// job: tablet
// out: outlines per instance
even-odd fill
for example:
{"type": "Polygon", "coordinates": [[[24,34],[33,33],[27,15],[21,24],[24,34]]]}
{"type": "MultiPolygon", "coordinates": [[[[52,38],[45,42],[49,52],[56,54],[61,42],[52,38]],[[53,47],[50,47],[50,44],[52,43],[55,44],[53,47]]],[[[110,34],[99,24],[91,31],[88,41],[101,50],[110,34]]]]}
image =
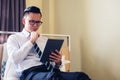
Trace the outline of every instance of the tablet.
{"type": "Polygon", "coordinates": [[[63,39],[48,39],[44,50],[43,53],[40,58],[40,61],[44,63],[47,61],[49,61],[49,56],[51,53],[52,52],[56,50],[56,48],[59,52],[61,48],[64,41],[63,39]]]}

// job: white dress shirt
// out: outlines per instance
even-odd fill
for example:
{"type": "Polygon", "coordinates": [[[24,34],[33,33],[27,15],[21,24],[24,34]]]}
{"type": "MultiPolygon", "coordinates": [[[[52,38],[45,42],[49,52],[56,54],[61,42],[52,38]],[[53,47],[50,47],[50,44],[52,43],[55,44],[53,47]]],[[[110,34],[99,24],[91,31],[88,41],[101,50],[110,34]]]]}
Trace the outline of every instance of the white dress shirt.
{"type": "MultiPolygon", "coordinates": [[[[34,49],[33,45],[29,40],[30,33],[28,32],[27,32],[24,28],[22,32],[15,33],[17,34],[10,35],[7,41],[7,47],[8,59],[6,67],[5,76],[8,77],[7,75],[11,75],[12,77],[11,73],[12,75],[12,69],[14,69],[13,73],[14,71],[18,74],[17,76],[19,77],[21,75],[22,71],[31,67],[41,65],[42,63],[41,64],[40,59],[37,55],[37,54],[34,49]]],[[[40,36],[40,38],[44,38],[46,37],[40,36]]]]}

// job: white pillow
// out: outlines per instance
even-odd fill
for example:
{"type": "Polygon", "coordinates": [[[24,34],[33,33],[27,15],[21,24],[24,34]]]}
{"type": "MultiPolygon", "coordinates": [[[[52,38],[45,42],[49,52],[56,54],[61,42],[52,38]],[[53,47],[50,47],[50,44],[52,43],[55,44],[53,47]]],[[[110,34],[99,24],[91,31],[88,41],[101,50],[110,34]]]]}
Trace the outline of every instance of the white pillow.
{"type": "Polygon", "coordinates": [[[6,46],[7,43],[4,43],[3,46],[3,52],[1,65],[1,77],[4,77],[4,75],[6,64],[8,58],[6,46]]]}

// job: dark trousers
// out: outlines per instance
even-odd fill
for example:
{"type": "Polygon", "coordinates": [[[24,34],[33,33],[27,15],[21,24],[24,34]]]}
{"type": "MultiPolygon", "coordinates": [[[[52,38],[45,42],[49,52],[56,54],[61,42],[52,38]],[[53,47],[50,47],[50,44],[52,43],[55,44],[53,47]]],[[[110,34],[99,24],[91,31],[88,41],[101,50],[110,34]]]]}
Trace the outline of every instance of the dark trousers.
{"type": "Polygon", "coordinates": [[[20,76],[20,80],[91,80],[88,75],[83,72],[62,72],[58,69],[54,69],[53,71],[47,70],[45,66],[43,65],[39,65],[41,66],[36,66],[28,69],[24,71],[23,72],[21,78],[20,76]]]}

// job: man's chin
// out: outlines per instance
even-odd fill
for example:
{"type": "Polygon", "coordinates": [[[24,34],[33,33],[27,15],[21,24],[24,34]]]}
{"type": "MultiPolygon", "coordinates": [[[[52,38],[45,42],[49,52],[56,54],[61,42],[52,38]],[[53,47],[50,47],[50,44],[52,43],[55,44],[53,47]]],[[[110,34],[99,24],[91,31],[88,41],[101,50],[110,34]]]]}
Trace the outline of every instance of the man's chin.
{"type": "Polygon", "coordinates": [[[37,31],[39,29],[34,29],[31,31],[37,31]]]}

